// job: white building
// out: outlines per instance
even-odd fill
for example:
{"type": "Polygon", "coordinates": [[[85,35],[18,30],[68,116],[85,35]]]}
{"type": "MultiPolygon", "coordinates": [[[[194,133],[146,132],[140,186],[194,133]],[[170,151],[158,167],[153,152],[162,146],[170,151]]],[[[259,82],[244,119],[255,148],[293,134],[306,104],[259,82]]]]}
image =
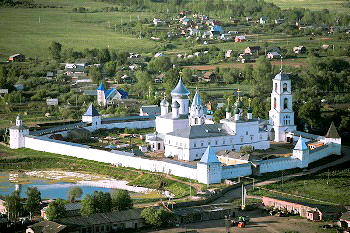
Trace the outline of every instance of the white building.
{"type": "Polygon", "coordinates": [[[270,136],[271,140],[278,142],[289,141],[293,138],[286,134],[296,130],[296,125],[294,125],[294,113],[292,109],[292,102],[291,81],[288,76],[281,71],[279,74],[277,74],[273,80],[273,89],[271,95],[271,108],[269,112],[270,136]]]}
{"type": "Polygon", "coordinates": [[[25,136],[29,135],[29,129],[25,126],[22,123],[22,116],[20,115],[18,115],[16,119],[16,125],[10,128],[10,148],[13,149],[21,148],[25,147],[25,136]]]}
{"type": "Polygon", "coordinates": [[[256,149],[268,149],[270,145],[268,137],[268,131],[260,127],[260,120],[252,118],[252,109],[248,108],[246,114],[243,114],[243,104],[238,97],[235,107],[235,116],[231,118],[230,107],[226,115],[226,119],[221,120],[219,124],[205,124],[206,120],[205,112],[198,91],[195,93],[190,109],[189,106],[189,92],[180,78],[180,80],[175,88],[171,93],[172,97],[172,112],[168,112],[167,101],[163,100],[161,103],[162,114],[156,118],[156,131],[163,135],[165,151],[165,157],[172,157],[190,162],[201,158],[209,145],[215,153],[221,150],[234,150],[239,151],[241,146],[252,146],[256,149]]]}
{"type": "Polygon", "coordinates": [[[128,98],[128,93],[122,90],[118,90],[114,88],[113,88],[109,90],[105,89],[104,85],[101,83],[98,88],[97,91],[97,101],[100,106],[104,106],[108,105],[113,104],[115,100],[125,99],[128,98]]]}

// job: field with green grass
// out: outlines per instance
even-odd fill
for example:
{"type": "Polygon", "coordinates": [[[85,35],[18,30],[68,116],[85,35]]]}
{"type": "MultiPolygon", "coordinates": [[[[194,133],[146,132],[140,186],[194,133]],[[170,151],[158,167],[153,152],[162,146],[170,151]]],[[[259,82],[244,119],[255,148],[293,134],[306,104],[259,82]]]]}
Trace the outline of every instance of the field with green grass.
{"type": "Polygon", "coordinates": [[[147,17],[148,15],[142,12],[107,12],[85,13],[73,13],[71,12],[74,7],[84,7],[92,9],[105,7],[110,5],[105,3],[90,1],[41,1],[46,3],[45,4],[57,6],[59,8],[0,8],[0,15],[2,16],[0,22],[0,60],[6,60],[8,56],[17,53],[22,53],[31,58],[39,57],[44,58],[48,56],[48,46],[53,41],[60,42],[64,48],[71,48],[82,51],[85,48],[108,48],[129,51],[146,52],[155,47],[158,43],[145,39],[139,39],[132,36],[123,34],[120,30],[114,31],[114,25],[119,25],[123,22],[133,21],[147,17]]]}
{"type": "Polygon", "coordinates": [[[342,6],[343,0],[265,0],[266,2],[270,2],[275,4],[283,9],[292,8],[306,8],[312,10],[320,10],[327,9],[331,11],[345,13],[349,14],[350,12],[350,8],[345,8],[342,6]]]}
{"type": "Polygon", "coordinates": [[[320,204],[327,204],[331,203],[335,204],[346,205],[350,204],[350,196],[348,196],[350,180],[350,168],[349,170],[350,163],[348,162],[318,173],[300,177],[286,181],[282,184],[281,182],[264,186],[261,190],[250,191],[250,195],[262,195],[276,197],[282,197],[294,200],[320,204]]]}

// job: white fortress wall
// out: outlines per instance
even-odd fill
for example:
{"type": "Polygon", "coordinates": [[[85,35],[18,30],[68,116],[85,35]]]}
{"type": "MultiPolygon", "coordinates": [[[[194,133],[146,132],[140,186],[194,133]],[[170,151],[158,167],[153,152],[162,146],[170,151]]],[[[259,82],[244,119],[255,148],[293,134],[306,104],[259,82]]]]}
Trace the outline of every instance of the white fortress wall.
{"type": "MultiPolygon", "coordinates": [[[[155,127],[155,120],[148,120],[146,121],[139,121],[121,122],[111,123],[101,124],[99,128],[113,129],[114,128],[151,128],[155,127]]],[[[86,126],[88,127],[84,127],[90,131],[93,131],[97,129],[95,126],[86,126]]]]}
{"type": "Polygon", "coordinates": [[[66,142],[59,141],[42,137],[35,137],[29,136],[25,138],[25,142],[26,148],[53,153],[71,156],[85,159],[114,164],[118,166],[129,167],[145,170],[158,172],[162,172],[192,179],[197,179],[196,166],[185,166],[180,163],[172,163],[171,161],[167,162],[160,160],[153,160],[135,156],[131,153],[120,151],[107,151],[89,148],[89,146],[66,142]]]}
{"type": "Polygon", "coordinates": [[[309,151],[309,158],[308,162],[310,163],[331,155],[339,155],[341,154],[339,148],[341,147],[337,144],[331,143],[314,149],[309,151]]]}
{"type": "Polygon", "coordinates": [[[277,171],[299,167],[300,161],[300,160],[293,158],[274,158],[276,159],[271,159],[259,162],[260,166],[260,173],[264,173],[277,171]]]}
{"type": "Polygon", "coordinates": [[[238,165],[224,166],[222,168],[222,179],[237,178],[241,176],[248,176],[252,174],[252,171],[251,164],[236,164],[238,165]]]}

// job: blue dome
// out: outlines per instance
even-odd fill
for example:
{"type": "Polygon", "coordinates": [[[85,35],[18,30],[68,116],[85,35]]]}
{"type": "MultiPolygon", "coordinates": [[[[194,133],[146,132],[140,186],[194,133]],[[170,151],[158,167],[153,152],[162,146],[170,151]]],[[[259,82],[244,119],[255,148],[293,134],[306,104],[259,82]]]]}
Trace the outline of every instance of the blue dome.
{"type": "Polygon", "coordinates": [[[176,87],[172,90],[171,94],[174,95],[189,95],[190,93],[184,85],[181,79],[181,77],[176,87]]]}
{"type": "Polygon", "coordinates": [[[160,106],[164,106],[168,107],[169,105],[168,101],[165,99],[164,99],[160,102],[160,106]]]}

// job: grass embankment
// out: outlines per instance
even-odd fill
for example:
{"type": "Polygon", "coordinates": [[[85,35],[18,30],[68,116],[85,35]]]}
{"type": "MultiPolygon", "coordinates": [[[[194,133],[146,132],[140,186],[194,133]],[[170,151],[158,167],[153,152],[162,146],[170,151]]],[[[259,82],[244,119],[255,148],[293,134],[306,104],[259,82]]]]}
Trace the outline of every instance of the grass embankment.
{"type": "Polygon", "coordinates": [[[350,202],[349,190],[350,178],[350,162],[347,162],[317,173],[295,178],[290,180],[284,181],[283,186],[281,182],[264,186],[264,189],[249,191],[249,195],[263,196],[282,197],[294,200],[312,203],[325,204],[331,203],[343,205],[348,205],[350,202]],[[305,197],[304,199],[298,196],[305,197]]]}
{"type": "Polygon", "coordinates": [[[151,188],[157,188],[161,187],[160,182],[163,182],[163,188],[176,195],[176,198],[180,198],[190,194],[190,187],[186,184],[167,179],[151,173],[143,174],[139,170],[120,167],[116,167],[110,164],[93,161],[56,154],[42,152],[24,148],[13,150],[0,144],[0,170],[4,171],[23,170],[39,170],[61,169],[67,171],[77,171],[92,172],[109,176],[116,179],[129,181],[131,184],[151,188]]]}

